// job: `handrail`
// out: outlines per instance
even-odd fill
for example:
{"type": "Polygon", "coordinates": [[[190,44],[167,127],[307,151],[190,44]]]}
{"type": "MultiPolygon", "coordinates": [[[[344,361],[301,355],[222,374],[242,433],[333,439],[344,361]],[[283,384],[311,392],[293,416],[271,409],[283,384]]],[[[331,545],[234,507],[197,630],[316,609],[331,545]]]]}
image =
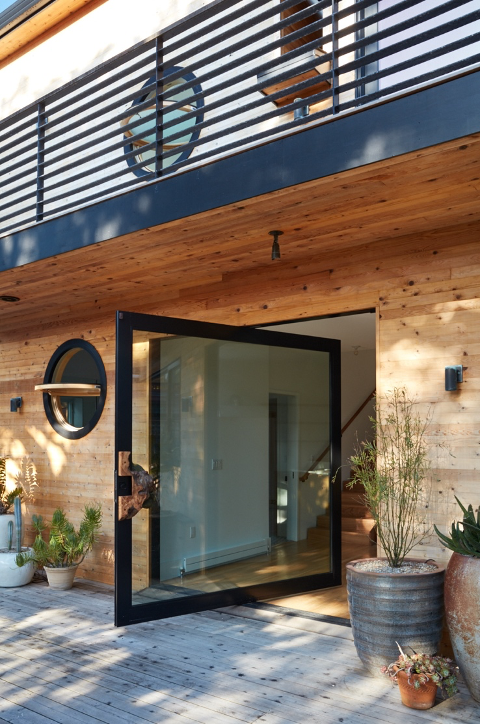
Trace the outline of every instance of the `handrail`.
{"type": "Polygon", "coordinates": [[[478,49],[480,9],[471,10],[473,0],[444,0],[424,10],[421,0],[400,0],[367,15],[361,13],[372,5],[371,0],[361,0],[340,9],[338,0],[215,0],[160,32],[119,54],[0,121],[0,234],[31,225],[174,173],[186,167],[232,153],[345,112],[350,112],[451,75],[473,71],[480,62],[478,49]]]}
{"type": "MultiPolygon", "coordinates": [[[[368,403],[375,395],[376,390],[374,389],[347,422],[341,429],[341,436],[344,433],[368,403]]],[[[308,478],[309,474],[324,457],[328,453],[330,449],[330,443],[321,454],[317,458],[307,471],[299,478],[301,482],[305,482],[308,478]]]]}

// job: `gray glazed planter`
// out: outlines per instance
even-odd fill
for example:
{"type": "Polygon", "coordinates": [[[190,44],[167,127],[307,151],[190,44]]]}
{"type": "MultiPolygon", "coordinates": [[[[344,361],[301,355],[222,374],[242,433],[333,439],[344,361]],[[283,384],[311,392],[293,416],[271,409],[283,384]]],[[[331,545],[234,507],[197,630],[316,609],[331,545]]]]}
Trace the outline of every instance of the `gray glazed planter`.
{"type": "MultiPolygon", "coordinates": [[[[381,677],[380,668],[396,660],[399,654],[397,643],[408,653],[412,647],[418,653],[438,653],[443,624],[443,592],[445,567],[436,565],[435,571],[410,574],[400,574],[382,573],[358,570],[354,567],[358,561],[353,561],[346,566],[348,600],[354,641],[357,653],[365,668],[371,675],[381,677]]],[[[405,559],[411,561],[416,559],[405,559]]]]}

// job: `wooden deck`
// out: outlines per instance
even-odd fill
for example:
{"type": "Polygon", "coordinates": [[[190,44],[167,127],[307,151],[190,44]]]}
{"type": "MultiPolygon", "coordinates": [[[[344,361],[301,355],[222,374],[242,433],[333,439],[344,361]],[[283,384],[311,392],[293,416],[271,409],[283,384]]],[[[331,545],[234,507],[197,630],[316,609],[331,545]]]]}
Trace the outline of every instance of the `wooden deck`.
{"type": "Polygon", "coordinates": [[[41,582],[17,589],[0,589],[0,722],[35,724],[81,724],[103,722],[110,724],[144,724],[148,722],[171,724],[234,724],[238,722],[273,724],[334,724],[405,724],[480,721],[480,705],[476,705],[465,690],[429,711],[417,712],[402,707],[397,690],[387,682],[363,676],[356,656],[350,627],[313,619],[314,614],[290,615],[273,610],[238,607],[116,629],[112,624],[113,595],[110,589],[78,581],[72,591],[54,592],[41,582]]]}

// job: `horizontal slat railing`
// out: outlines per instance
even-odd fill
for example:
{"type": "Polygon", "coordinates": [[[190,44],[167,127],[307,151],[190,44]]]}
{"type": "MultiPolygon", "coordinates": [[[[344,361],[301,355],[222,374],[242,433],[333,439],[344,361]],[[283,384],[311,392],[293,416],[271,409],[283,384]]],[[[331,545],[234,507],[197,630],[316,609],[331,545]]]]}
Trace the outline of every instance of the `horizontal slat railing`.
{"type": "Polygon", "coordinates": [[[359,0],[219,0],[175,23],[156,37],[140,43],[0,122],[0,235],[169,175],[194,164],[200,164],[346,111],[351,112],[400,92],[406,92],[480,64],[480,8],[477,0],[359,0]]]}

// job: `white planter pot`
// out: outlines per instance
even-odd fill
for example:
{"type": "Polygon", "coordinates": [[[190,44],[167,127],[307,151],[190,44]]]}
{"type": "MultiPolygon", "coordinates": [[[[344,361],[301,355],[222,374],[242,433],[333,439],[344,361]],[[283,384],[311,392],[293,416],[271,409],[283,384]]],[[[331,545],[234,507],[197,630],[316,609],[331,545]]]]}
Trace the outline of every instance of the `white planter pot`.
{"type": "Polygon", "coordinates": [[[62,568],[53,568],[45,567],[45,570],[49,585],[52,589],[61,590],[67,590],[72,588],[75,575],[78,565],[62,568]]]}
{"type": "MultiPolygon", "coordinates": [[[[25,566],[19,567],[16,564],[16,552],[13,550],[9,551],[4,549],[0,551],[0,587],[17,587],[25,585],[31,582],[34,572],[34,566],[32,562],[27,563],[25,566]]],[[[23,548],[21,552],[25,552],[31,549],[23,548]]]]}
{"type": "Polygon", "coordinates": [[[8,546],[8,522],[11,521],[13,522],[13,544],[15,544],[15,529],[14,514],[4,514],[0,516],[0,549],[7,548],[8,546]]]}

